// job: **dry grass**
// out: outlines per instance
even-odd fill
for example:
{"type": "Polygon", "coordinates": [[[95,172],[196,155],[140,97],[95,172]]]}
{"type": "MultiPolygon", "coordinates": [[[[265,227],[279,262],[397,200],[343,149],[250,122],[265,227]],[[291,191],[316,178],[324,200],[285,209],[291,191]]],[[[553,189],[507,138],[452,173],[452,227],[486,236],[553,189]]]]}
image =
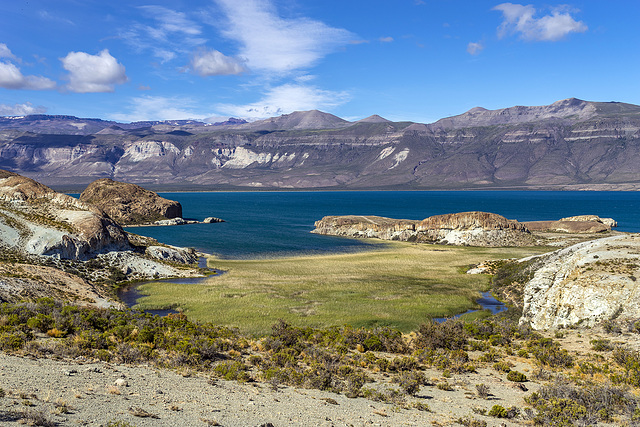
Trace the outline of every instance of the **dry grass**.
{"type": "Polygon", "coordinates": [[[489,276],[463,274],[462,267],[489,259],[519,257],[542,252],[540,248],[485,248],[453,247],[396,243],[379,250],[361,253],[252,260],[228,260],[210,259],[209,265],[226,273],[196,285],[177,285],[165,283],[153,283],[142,286],[141,291],[150,295],[141,299],[140,308],[180,307],[191,319],[238,327],[249,334],[261,334],[268,332],[277,319],[283,319],[295,325],[321,327],[348,324],[356,327],[386,325],[405,331],[413,330],[428,317],[445,317],[477,307],[474,302],[480,291],[488,289],[489,276]]]}

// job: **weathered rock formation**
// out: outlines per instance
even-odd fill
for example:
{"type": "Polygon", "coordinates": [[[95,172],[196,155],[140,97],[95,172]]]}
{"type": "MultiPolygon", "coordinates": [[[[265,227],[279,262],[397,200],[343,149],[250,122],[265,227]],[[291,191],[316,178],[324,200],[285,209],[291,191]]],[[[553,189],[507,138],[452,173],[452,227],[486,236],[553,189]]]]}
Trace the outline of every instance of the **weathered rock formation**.
{"type": "Polygon", "coordinates": [[[497,214],[482,212],[464,212],[460,213],[433,216],[420,221],[416,220],[402,220],[373,216],[328,216],[315,223],[315,229],[312,233],[350,237],[362,237],[404,241],[458,245],[497,247],[502,246],[520,246],[533,244],[534,240],[529,231],[524,225],[514,220],[509,220],[497,214]]]}
{"type": "Polygon", "coordinates": [[[145,189],[137,185],[128,183],[114,181],[108,178],[93,181],[80,195],[80,200],[94,205],[106,212],[113,220],[122,225],[128,225],[146,223],[151,223],[155,221],[182,217],[182,207],[180,203],[163,198],[154,192],[145,189]]]}
{"type": "Polygon", "coordinates": [[[612,218],[602,218],[596,215],[579,215],[577,216],[568,217],[558,220],[561,221],[576,221],[581,222],[585,221],[596,222],[602,223],[610,228],[617,227],[617,222],[612,218]]]}
{"type": "Polygon", "coordinates": [[[6,171],[0,171],[0,243],[3,247],[33,255],[52,255],[68,259],[84,259],[99,252],[130,249],[126,234],[121,227],[109,218],[104,216],[98,208],[84,203],[70,196],[58,193],[47,187],[28,178],[6,171]]]}
{"type": "Polygon", "coordinates": [[[522,223],[531,231],[542,232],[553,232],[577,234],[604,233],[603,232],[611,231],[611,228],[617,226],[617,222],[611,218],[601,218],[596,215],[581,215],[564,218],[556,221],[531,221],[522,223]]]}
{"type": "Polygon", "coordinates": [[[543,256],[541,266],[524,288],[524,308],[521,323],[530,325],[536,330],[573,326],[588,327],[593,326],[605,320],[616,318],[640,318],[640,312],[640,238],[640,234],[624,234],[580,243],[543,256]]]}

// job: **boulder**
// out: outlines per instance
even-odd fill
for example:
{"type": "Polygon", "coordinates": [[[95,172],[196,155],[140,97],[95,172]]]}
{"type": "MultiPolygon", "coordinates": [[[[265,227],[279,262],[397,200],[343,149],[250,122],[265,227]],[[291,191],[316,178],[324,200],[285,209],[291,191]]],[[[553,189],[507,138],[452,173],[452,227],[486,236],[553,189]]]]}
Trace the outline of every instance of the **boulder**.
{"type": "Polygon", "coordinates": [[[203,220],[203,223],[207,224],[210,223],[216,223],[225,222],[224,220],[219,218],[213,217],[208,217],[203,220]]]}
{"type": "Polygon", "coordinates": [[[182,248],[162,246],[150,246],[146,248],[145,253],[153,258],[160,260],[185,264],[193,264],[197,262],[199,257],[194,249],[188,248],[182,248]]]}
{"type": "Polygon", "coordinates": [[[541,330],[562,327],[591,327],[605,320],[616,318],[625,319],[636,319],[640,317],[640,240],[640,234],[624,234],[580,243],[543,256],[541,266],[524,286],[524,307],[520,323],[529,325],[535,329],[541,330]]]}
{"type": "Polygon", "coordinates": [[[315,229],[312,233],[352,237],[358,237],[377,238],[381,239],[459,245],[482,246],[520,246],[533,244],[533,239],[528,229],[522,224],[514,220],[509,220],[497,214],[482,212],[464,212],[460,213],[432,216],[421,221],[415,220],[394,219],[375,216],[328,216],[315,223],[315,229]]]}
{"type": "Polygon", "coordinates": [[[182,207],[180,203],[160,197],[157,193],[145,189],[135,184],[120,182],[106,178],[93,181],[80,195],[80,200],[94,205],[105,212],[115,221],[122,225],[129,225],[151,223],[160,220],[182,217],[182,207]]]}

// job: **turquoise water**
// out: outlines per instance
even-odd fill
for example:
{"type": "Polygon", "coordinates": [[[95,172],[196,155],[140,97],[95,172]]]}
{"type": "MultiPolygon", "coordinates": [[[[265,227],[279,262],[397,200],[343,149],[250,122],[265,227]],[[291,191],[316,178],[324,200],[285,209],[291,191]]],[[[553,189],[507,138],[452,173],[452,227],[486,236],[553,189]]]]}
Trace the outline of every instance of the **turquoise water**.
{"type": "Polygon", "coordinates": [[[221,192],[199,193],[159,193],[165,197],[182,203],[184,217],[201,220],[209,216],[223,218],[225,223],[161,227],[134,227],[126,230],[151,237],[172,245],[193,247],[223,258],[251,258],[314,253],[345,252],[363,250],[372,246],[366,241],[310,234],[315,221],[327,215],[373,215],[409,219],[423,219],[432,215],[476,210],[496,213],[518,221],[553,220],[563,217],[584,214],[592,214],[616,219],[619,224],[618,231],[640,232],[640,192],[552,192],[530,191],[413,191],[401,192],[358,191],[354,192],[221,192]]]}

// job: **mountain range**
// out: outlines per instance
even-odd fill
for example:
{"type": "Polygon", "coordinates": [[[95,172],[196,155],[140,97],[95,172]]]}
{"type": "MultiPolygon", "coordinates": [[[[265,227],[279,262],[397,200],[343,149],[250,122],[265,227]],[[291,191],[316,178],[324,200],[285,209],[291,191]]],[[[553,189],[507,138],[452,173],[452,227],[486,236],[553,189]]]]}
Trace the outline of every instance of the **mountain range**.
{"type": "Polygon", "coordinates": [[[298,112],[253,122],[235,119],[213,124],[190,120],[174,120],[125,123],[68,116],[34,115],[18,117],[0,117],[0,167],[22,174],[59,189],[80,190],[94,179],[105,178],[135,183],[157,190],[284,189],[574,189],[631,190],[640,188],[640,106],[615,102],[592,102],[571,98],[545,106],[519,106],[495,110],[476,107],[460,115],[441,119],[434,123],[392,122],[376,115],[353,122],[317,110],[298,112]]]}

